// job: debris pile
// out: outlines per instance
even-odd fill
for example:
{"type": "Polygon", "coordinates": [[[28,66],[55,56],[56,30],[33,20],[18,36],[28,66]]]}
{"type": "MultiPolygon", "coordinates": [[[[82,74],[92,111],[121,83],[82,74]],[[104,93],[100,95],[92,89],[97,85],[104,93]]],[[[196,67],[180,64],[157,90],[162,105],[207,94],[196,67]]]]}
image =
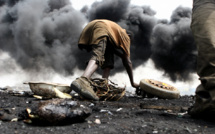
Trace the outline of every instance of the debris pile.
{"type": "Polygon", "coordinates": [[[118,87],[117,84],[116,84],[111,81],[107,79],[95,78],[96,79],[91,79],[92,83],[91,83],[94,88],[95,91],[97,95],[100,99],[101,100],[108,101],[106,100],[116,101],[122,98],[125,94],[125,87],[121,88],[123,87],[118,87]]]}

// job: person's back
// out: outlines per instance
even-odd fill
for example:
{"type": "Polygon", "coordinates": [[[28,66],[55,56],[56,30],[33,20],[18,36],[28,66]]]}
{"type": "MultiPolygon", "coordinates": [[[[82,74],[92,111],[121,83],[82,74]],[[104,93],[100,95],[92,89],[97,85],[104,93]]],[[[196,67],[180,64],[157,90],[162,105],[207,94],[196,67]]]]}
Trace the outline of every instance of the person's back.
{"type": "Polygon", "coordinates": [[[89,45],[98,44],[100,40],[104,37],[107,37],[112,44],[113,45],[118,48],[122,48],[129,56],[130,54],[130,39],[125,29],[122,29],[119,25],[114,22],[107,20],[102,19],[99,19],[91,21],[86,27],[85,27],[80,36],[78,45],[89,45]]]}
{"type": "Polygon", "coordinates": [[[129,77],[131,85],[135,88],[139,88],[139,84],[136,84],[133,79],[133,75],[132,64],[130,58],[130,38],[126,32],[126,30],[120,27],[117,23],[108,20],[104,20],[100,19],[99,20],[95,20],[86,25],[81,34],[80,37],[78,45],[80,49],[85,49],[90,52],[92,52],[92,55],[82,76],[78,78],[74,81],[72,82],[71,87],[72,89],[81,95],[89,99],[95,100],[99,100],[98,96],[96,94],[93,89],[93,88],[90,87],[90,79],[92,75],[97,69],[100,66],[103,71],[102,78],[108,79],[110,72],[110,70],[114,68],[114,55],[116,55],[120,57],[129,77]]]}

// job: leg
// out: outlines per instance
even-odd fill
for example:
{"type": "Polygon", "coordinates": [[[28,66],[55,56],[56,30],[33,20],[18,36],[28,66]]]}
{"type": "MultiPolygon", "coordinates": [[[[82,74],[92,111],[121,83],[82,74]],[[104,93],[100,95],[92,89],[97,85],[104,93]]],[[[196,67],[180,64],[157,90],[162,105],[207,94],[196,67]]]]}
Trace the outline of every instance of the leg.
{"type": "Polygon", "coordinates": [[[200,78],[201,82],[201,84],[197,87],[196,92],[196,98],[195,103],[191,109],[189,110],[189,114],[195,117],[207,117],[212,118],[215,112],[215,59],[215,33],[214,35],[215,27],[215,22],[214,24],[215,16],[215,4],[209,2],[203,1],[201,2],[205,2],[200,6],[195,7],[195,2],[194,4],[194,8],[192,16],[192,22],[191,27],[194,37],[198,50],[197,68],[197,72],[200,78]]]}
{"type": "Polygon", "coordinates": [[[89,78],[91,77],[94,72],[95,72],[98,67],[98,63],[97,65],[95,60],[90,60],[82,76],[89,78]]]}
{"type": "Polygon", "coordinates": [[[104,63],[101,68],[103,69],[102,79],[103,78],[107,78],[107,80],[110,74],[111,69],[115,68],[114,67],[114,48],[113,48],[111,43],[108,41],[107,42],[108,44],[106,48],[104,57],[105,59],[104,63]]]}
{"type": "Polygon", "coordinates": [[[104,60],[104,54],[106,47],[106,38],[104,38],[104,39],[100,41],[98,45],[92,45],[92,56],[88,63],[88,64],[82,76],[73,81],[70,87],[73,90],[82,96],[88,99],[95,100],[99,100],[99,98],[95,92],[91,83],[91,80],[89,79],[96,70],[97,68],[103,64],[104,60]]]}
{"type": "Polygon", "coordinates": [[[98,67],[98,65],[97,65],[95,60],[90,60],[87,66],[83,75],[75,80],[76,81],[73,81],[70,87],[73,90],[82,96],[88,99],[96,100],[100,100],[99,99],[95,92],[94,91],[89,79],[96,70],[98,67]]]}
{"type": "Polygon", "coordinates": [[[102,78],[107,78],[108,79],[110,72],[111,68],[105,68],[104,67],[103,72],[102,78]]]}
{"type": "Polygon", "coordinates": [[[104,61],[104,56],[106,48],[106,38],[105,38],[101,39],[101,40],[98,45],[92,45],[92,56],[88,63],[88,64],[82,76],[89,78],[91,77],[93,73],[97,70],[98,67],[103,65],[104,61]]]}

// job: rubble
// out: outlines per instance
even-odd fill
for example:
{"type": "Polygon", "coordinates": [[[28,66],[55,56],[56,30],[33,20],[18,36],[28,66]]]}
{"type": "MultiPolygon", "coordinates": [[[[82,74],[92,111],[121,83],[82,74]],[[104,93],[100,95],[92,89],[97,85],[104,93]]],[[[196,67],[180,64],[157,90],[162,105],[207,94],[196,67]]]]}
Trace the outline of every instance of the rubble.
{"type": "Polygon", "coordinates": [[[97,119],[93,122],[97,124],[101,124],[101,123],[100,119],[97,119]]]}
{"type": "Polygon", "coordinates": [[[165,99],[143,98],[135,95],[131,96],[125,96],[117,101],[87,101],[74,96],[72,99],[60,99],[58,98],[46,100],[39,100],[31,96],[19,96],[10,94],[6,91],[0,92],[0,112],[9,110],[12,116],[6,120],[0,120],[0,127],[1,133],[26,133],[30,134],[39,133],[53,133],[57,134],[68,133],[140,133],[176,133],[180,134],[193,133],[212,133],[215,131],[214,122],[198,119],[193,119],[187,114],[186,109],[180,109],[183,107],[190,107],[194,101],[193,96],[183,96],[178,99],[171,99],[173,100],[165,99]],[[74,115],[72,111],[76,111],[77,115],[80,115],[79,110],[75,110],[76,108],[81,109],[85,109],[86,107],[90,109],[91,113],[84,119],[74,122],[74,120],[67,115],[74,115]],[[60,112],[68,117],[69,121],[62,116],[56,117],[57,113],[46,111],[49,109],[56,109],[64,109],[60,112]],[[148,108],[143,109],[142,104],[148,107],[148,108]],[[66,109],[73,114],[64,114],[67,113],[66,109]],[[44,110],[42,115],[38,112],[44,110]],[[78,106],[75,108],[75,103],[78,106]],[[27,108],[31,110],[26,110],[27,108]],[[22,121],[25,120],[25,123],[22,121]]]}

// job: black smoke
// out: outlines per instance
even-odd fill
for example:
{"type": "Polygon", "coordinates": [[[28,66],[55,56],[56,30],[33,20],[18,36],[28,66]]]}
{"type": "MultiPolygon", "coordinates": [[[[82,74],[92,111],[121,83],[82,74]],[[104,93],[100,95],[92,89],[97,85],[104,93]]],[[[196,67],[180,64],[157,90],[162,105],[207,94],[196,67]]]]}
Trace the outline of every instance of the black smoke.
{"type": "MultiPolygon", "coordinates": [[[[72,75],[76,67],[83,70],[86,66],[86,61],[90,58],[90,53],[87,53],[78,49],[77,45],[80,34],[84,26],[90,21],[96,19],[108,19],[114,21],[127,30],[131,31],[133,36],[131,47],[131,58],[134,68],[145,64],[151,57],[154,62],[157,69],[163,70],[165,74],[173,80],[185,80],[189,79],[189,74],[195,72],[196,56],[196,49],[189,26],[191,21],[191,9],[180,7],[176,9],[173,13],[170,21],[166,20],[160,20],[155,17],[156,13],[154,10],[147,6],[134,6],[130,4],[130,0],[104,0],[99,2],[95,2],[91,7],[84,6],[81,11],[75,10],[69,0],[0,0],[0,49],[10,54],[22,68],[29,71],[33,70],[38,72],[45,68],[53,68],[57,73],[72,75]]],[[[116,58],[114,73],[124,70],[121,60],[116,58]]]]}
{"type": "MultiPolygon", "coordinates": [[[[190,80],[190,73],[195,72],[196,64],[196,59],[197,53],[196,48],[190,27],[191,17],[191,9],[184,7],[179,7],[173,11],[170,21],[166,20],[160,20],[154,17],[156,13],[154,10],[147,6],[135,6],[129,5],[129,8],[124,8],[127,10],[122,10],[116,5],[122,5],[120,0],[119,1],[107,0],[109,1],[96,2],[93,6],[89,13],[89,20],[98,19],[107,19],[112,20],[116,22],[120,25],[127,30],[132,31],[134,37],[132,41],[131,48],[131,58],[134,68],[144,64],[148,59],[152,58],[155,64],[156,68],[164,71],[164,75],[169,76],[173,81],[180,80],[190,80]],[[114,17],[119,15],[120,12],[121,17],[114,17]]],[[[115,70],[113,70],[113,73],[123,70],[121,60],[115,58],[115,70]]],[[[127,4],[127,2],[124,3],[127,4]]]]}
{"type": "Polygon", "coordinates": [[[111,20],[117,22],[124,18],[126,13],[127,13],[129,6],[130,0],[102,0],[104,1],[94,3],[89,11],[89,15],[88,16],[90,21],[96,19],[106,19],[111,20]]]}
{"type": "Polygon", "coordinates": [[[10,53],[13,58],[16,59],[17,63],[21,65],[23,69],[30,70],[40,70],[44,67],[51,68],[60,73],[64,73],[64,72],[72,74],[77,62],[79,62],[77,57],[74,56],[74,53],[78,51],[77,45],[77,41],[80,33],[81,33],[83,26],[87,21],[84,16],[80,12],[75,10],[70,4],[69,0],[25,0],[19,1],[5,1],[5,4],[1,7],[0,18],[0,35],[1,49],[10,53]]]}
{"type": "Polygon", "coordinates": [[[152,45],[152,58],[155,64],[156,68],[163,70],[164,70],[165,74],[175,81],[178,80],[188,80],[189,78],[190,73],[195,72],[196,70],[196,60],[197,52],[193,37],[191,31],[190,27],[191,19],[191,9],[182,7],[178,7],[172,14],[170,23],[166,24],[161,23],[155,26],[153,30],[152,41],[151,39],[152,45]]]}
{"type": "Polygon", "coordinates": [[[150,58],[151,54],[151,45],[150,40],[152,32],[153,27],[157,24],[157,19],[153,16],[155,15],[155,11],[151,9],[152,8],[146,6],[138,7],[134,6],[136,7],[131,7],[129,12],[128,19],[128,30],[132,31],[134,35],[131,46],[131,58],[133,62],[133,66],[136,67],[143,64],[150,58]]]}

